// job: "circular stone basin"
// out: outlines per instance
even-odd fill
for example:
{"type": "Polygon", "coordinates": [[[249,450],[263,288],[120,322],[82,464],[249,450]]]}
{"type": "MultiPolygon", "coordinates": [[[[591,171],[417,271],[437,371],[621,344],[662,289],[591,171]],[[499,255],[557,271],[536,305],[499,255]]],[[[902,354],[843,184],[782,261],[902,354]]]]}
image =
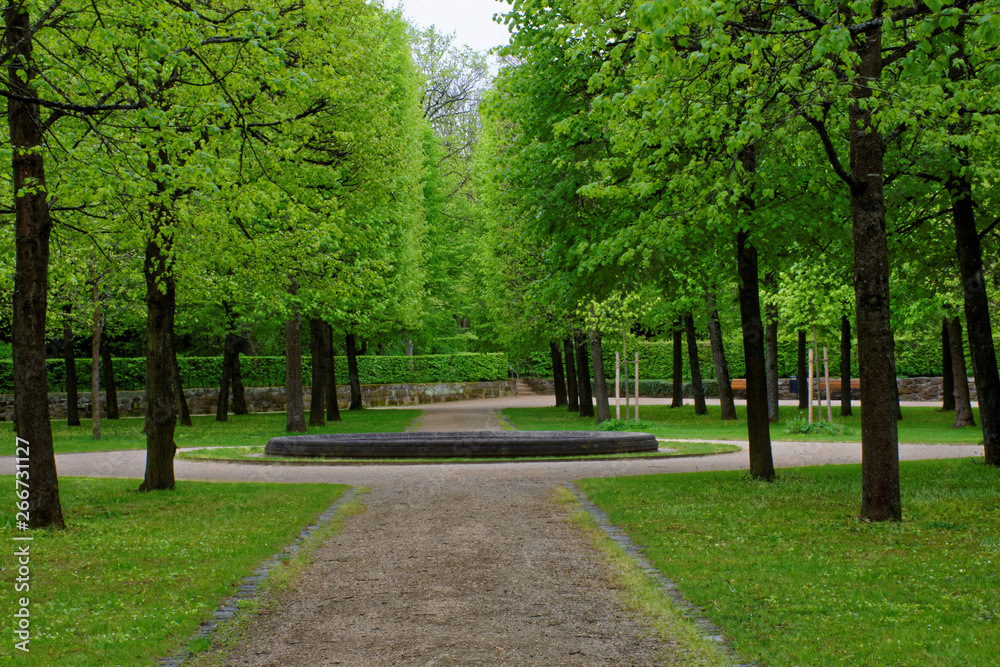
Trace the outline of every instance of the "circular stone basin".
{"type": "Polygon", "coordinates": [[[634,432],[528,431],[479,431],[475,432],[371,433],[287,436],[269,439],[264,454],[275,456],[342,458],[418,458],[533,457],[570,456],[658,451],[658,444],[653,434],[634,432]]]}

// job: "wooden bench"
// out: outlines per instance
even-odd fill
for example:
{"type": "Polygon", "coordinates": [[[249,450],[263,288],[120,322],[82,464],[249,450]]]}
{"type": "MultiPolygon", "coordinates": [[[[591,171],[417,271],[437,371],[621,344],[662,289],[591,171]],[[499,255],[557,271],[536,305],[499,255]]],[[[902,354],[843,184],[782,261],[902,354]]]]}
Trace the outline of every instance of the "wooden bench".
{"type": "MultiPolygon", "coordinates": [[[[740,390],[745,391],[747,387],[747,382],[745,378],[739,378],[731,380],[731,388],[734,390],[740,390]]],[[[830,383],[830,391],[841,390],[841,378],[831,378],[830,383]]],[[[850,389],[860,389],[860,379],[852,378],[850,381],[850,389]]],[[[826,388],[826,383],[824,378],[820,378],[819,386],[824,392],[826,388]]]]}

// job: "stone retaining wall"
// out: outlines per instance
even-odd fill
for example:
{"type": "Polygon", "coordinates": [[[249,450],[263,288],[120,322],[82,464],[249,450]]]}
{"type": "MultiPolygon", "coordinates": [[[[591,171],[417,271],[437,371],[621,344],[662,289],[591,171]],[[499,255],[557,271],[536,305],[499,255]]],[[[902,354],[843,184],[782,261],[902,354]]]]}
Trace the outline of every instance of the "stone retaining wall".
{"type": "MultiPolygon", "coordinates": [[[[362,399],[364,407],[403,406],[481,398],[493,398],[514,395],[516,384],[512,381],[488,382],[416,384],[392,384],[362,385],[362,399]]],[[[250,413],[285,411],[285,387],[259,387],[244,390],[250,413]]],[[[184,390],[191,415],[215,415],[219,388],[194,388],[184,390]]],[[[145,409],[145,391],[121,391],[117,393],[120,416],[125,417],[143,417],[145,409]]],[[[66,418],[66,393],[49,393],[50,418],[66,418]]],[[[0,395],[0,421],[12,421],[14,404],[12,394],[0,395]]],[[[81,420],[91,418],[91,393],[79,392],[78,404],[81,420]]],[[[338,402],[345,410],[350,400],[350,386],[338,386],[338,402]]],[[[304,387],[304,399],[307,412],[312,404],[310,387],[304,387]]],[[[106,413],[105,395],[103,391],[100,398],[102,414],[106,413]]]]}
{"type": "MultiPolygon", "coordinates": [[[[916,377],[914,378],[897,378],[900,401],[917,401],[938,402],[942,400],[942,377],[916,377]]],[[[554,395],[554,383],[553,379],[537,378],[522,378],[537,394],[554,395]]],[[[779,398],[783,400],[796,400],[798,395],[790,391],[790,378],[780,378],[779,383],[779,398]]],[[[640,382],[640,397],[671,397],[669,385],[664,392],[653,394],[649,391],[649,387],[640,382]]],[[[705,380],[706,395],[717,398],[716,384],[715,380],[705,380]]],[[[971,400],[976,400],[977,394],[973,378],[968,379],[971,400]]],[[[840,389],[834,389],[830,392],[831,400],[840,401],[840,389]]],[[[685,383],[684,388],[684,396],[689,398],[693,396],[690,383],[685,383]]],[[[733,392],[736,398],[745,399],[745,391],[739,390],[733,392]]],[[[614,395],[613,378],[609,385],[609,397],[614,395]]],[[[859,399],[859,390],[855,389],[852,394],[854,399],[859,399]]],[[[821,393],[825,401],[826,395],[825,389],[821,393]]],[[[831,384],[836,380],[831,377],[831,384]]]]}

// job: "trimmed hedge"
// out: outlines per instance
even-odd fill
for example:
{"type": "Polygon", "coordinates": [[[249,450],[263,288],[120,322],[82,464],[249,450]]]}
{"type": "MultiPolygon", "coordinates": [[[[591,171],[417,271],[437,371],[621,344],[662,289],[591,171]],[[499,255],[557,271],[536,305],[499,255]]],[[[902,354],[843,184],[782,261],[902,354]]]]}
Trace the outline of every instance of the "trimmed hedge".
{"type": "MultiPolygon", "coordinates": [[[[503,353],[475,354],[468,353],[449,355],[397,356],[357,356],[361,383],[376,384],[496,381],[508,378],[507,356],[503,353]]],[[[241,374],[244,386],[283,386],[285,377],[285,357],[255,357],[241,356],[241,374]]],[[[183,385],[187,387],[215,387],[221,380],[223,357],[179,357],[178,361],[183,385]]],[[[115,358],[114,369],[117,390],[145,390],[145,358],[115,358]]],[[[48,391],[53,392],[65,391],[65,362],[61,359],[50,359],[47,363],[48,391]]],[[[87,391],[90,387],[91,360],[79,357],[76,361],[78,384],[78,390],[87,391]]],[[[11,360],[0,360],[0,393],[11,393],[13,389],[13,369],[11,360]]],[[[339,356],[334,359],[338,384],[348,384],[347,358],[339,356]]],[[[311,372],[311,357],[303,356],[303,383],[309,384],[311,372]]]]}

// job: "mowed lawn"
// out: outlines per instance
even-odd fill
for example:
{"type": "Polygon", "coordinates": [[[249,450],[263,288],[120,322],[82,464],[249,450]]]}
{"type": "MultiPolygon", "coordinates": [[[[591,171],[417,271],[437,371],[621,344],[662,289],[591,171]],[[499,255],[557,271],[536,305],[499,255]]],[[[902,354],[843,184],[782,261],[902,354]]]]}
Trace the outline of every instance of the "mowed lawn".
{"type": "Polygon", "coordinates": [[[579,487],[642,547],[649,559],[722,629],[741,660],[772,666],[943,665],[988,667],[997,664],[1000,653],[1000,470],[984,467],[981,458],[902,462],[903,522],[874,524],[859,522],[860,465],[784,469],[774,483],[752,481],[741,471],[582,480],[579,487]]]}
{"type": "MultiPolygon", "coordinates": [[[[227,422],[217,422],[214,416],[194,416],[190,427],[176,427],[175,438],[178,447],[233,446],[263,445],[272,437],[285,435],[285,413],[264,413],[239,416],[229,415],[227,422]]],[[[143,433],[144,421],[141,417],[101,421],[102,439],[92,440],[92,429],[89,421],[83,421],[81,426],[67,427],[65,419],[52,421],[54,446],[56,453],[110,451],[146,448],[146,439],[143,433]]],[[[422,413],[418,409],[368,409],[357,411],[342,411],[342,422],[329,422],[323,427],[309,427],[308,434],[377,432],[401,432],[422,413]]],[[[6,444],[3,454],[13,454],[14,433],[12,423],[0,423],[0,437],[6,444]]]]}
{"type": "MultiPolygon", "coordinates": [[[[738,420],[722,422],[718,406],[708,406],[708,415],[695,415],[693,405],[673,409],[665,405],[643,405],[640,398],[640,420],[658,422],[658,428],[642,428],[660,438],[734,440],[747,440],[746,407],[736,406],[738,420]]],[[[979,427],[952,428],[955,412],[943,413],[936,406],[921,407],[903,407],[904,418],[898,422],[899,442],[917,444],[976,444],[982,442],[982,433],[979,427]]],[[[506,408],[502,412],[519,430],[595,430],[597,426],[596,418],[582,418],[564,408],[506,408]]],[[[837,417],[838,409],[834,408],[834,423],[843,426],[843,433],[810,435],[785,432],[790,420],[806,417],[806,413],[793,406],[781,406],[780,411],[780,422],[772,425],[770,431],[772,440],[798,441],[827,441],[860,442],[860,408],[855,407],[853,416],[845,418],[837,417]]],[[[974,412],[978,424],[978,408],[974,412]]],[[[824,405],[823,414],[825,420],[826,410],[824,405]]]]}

